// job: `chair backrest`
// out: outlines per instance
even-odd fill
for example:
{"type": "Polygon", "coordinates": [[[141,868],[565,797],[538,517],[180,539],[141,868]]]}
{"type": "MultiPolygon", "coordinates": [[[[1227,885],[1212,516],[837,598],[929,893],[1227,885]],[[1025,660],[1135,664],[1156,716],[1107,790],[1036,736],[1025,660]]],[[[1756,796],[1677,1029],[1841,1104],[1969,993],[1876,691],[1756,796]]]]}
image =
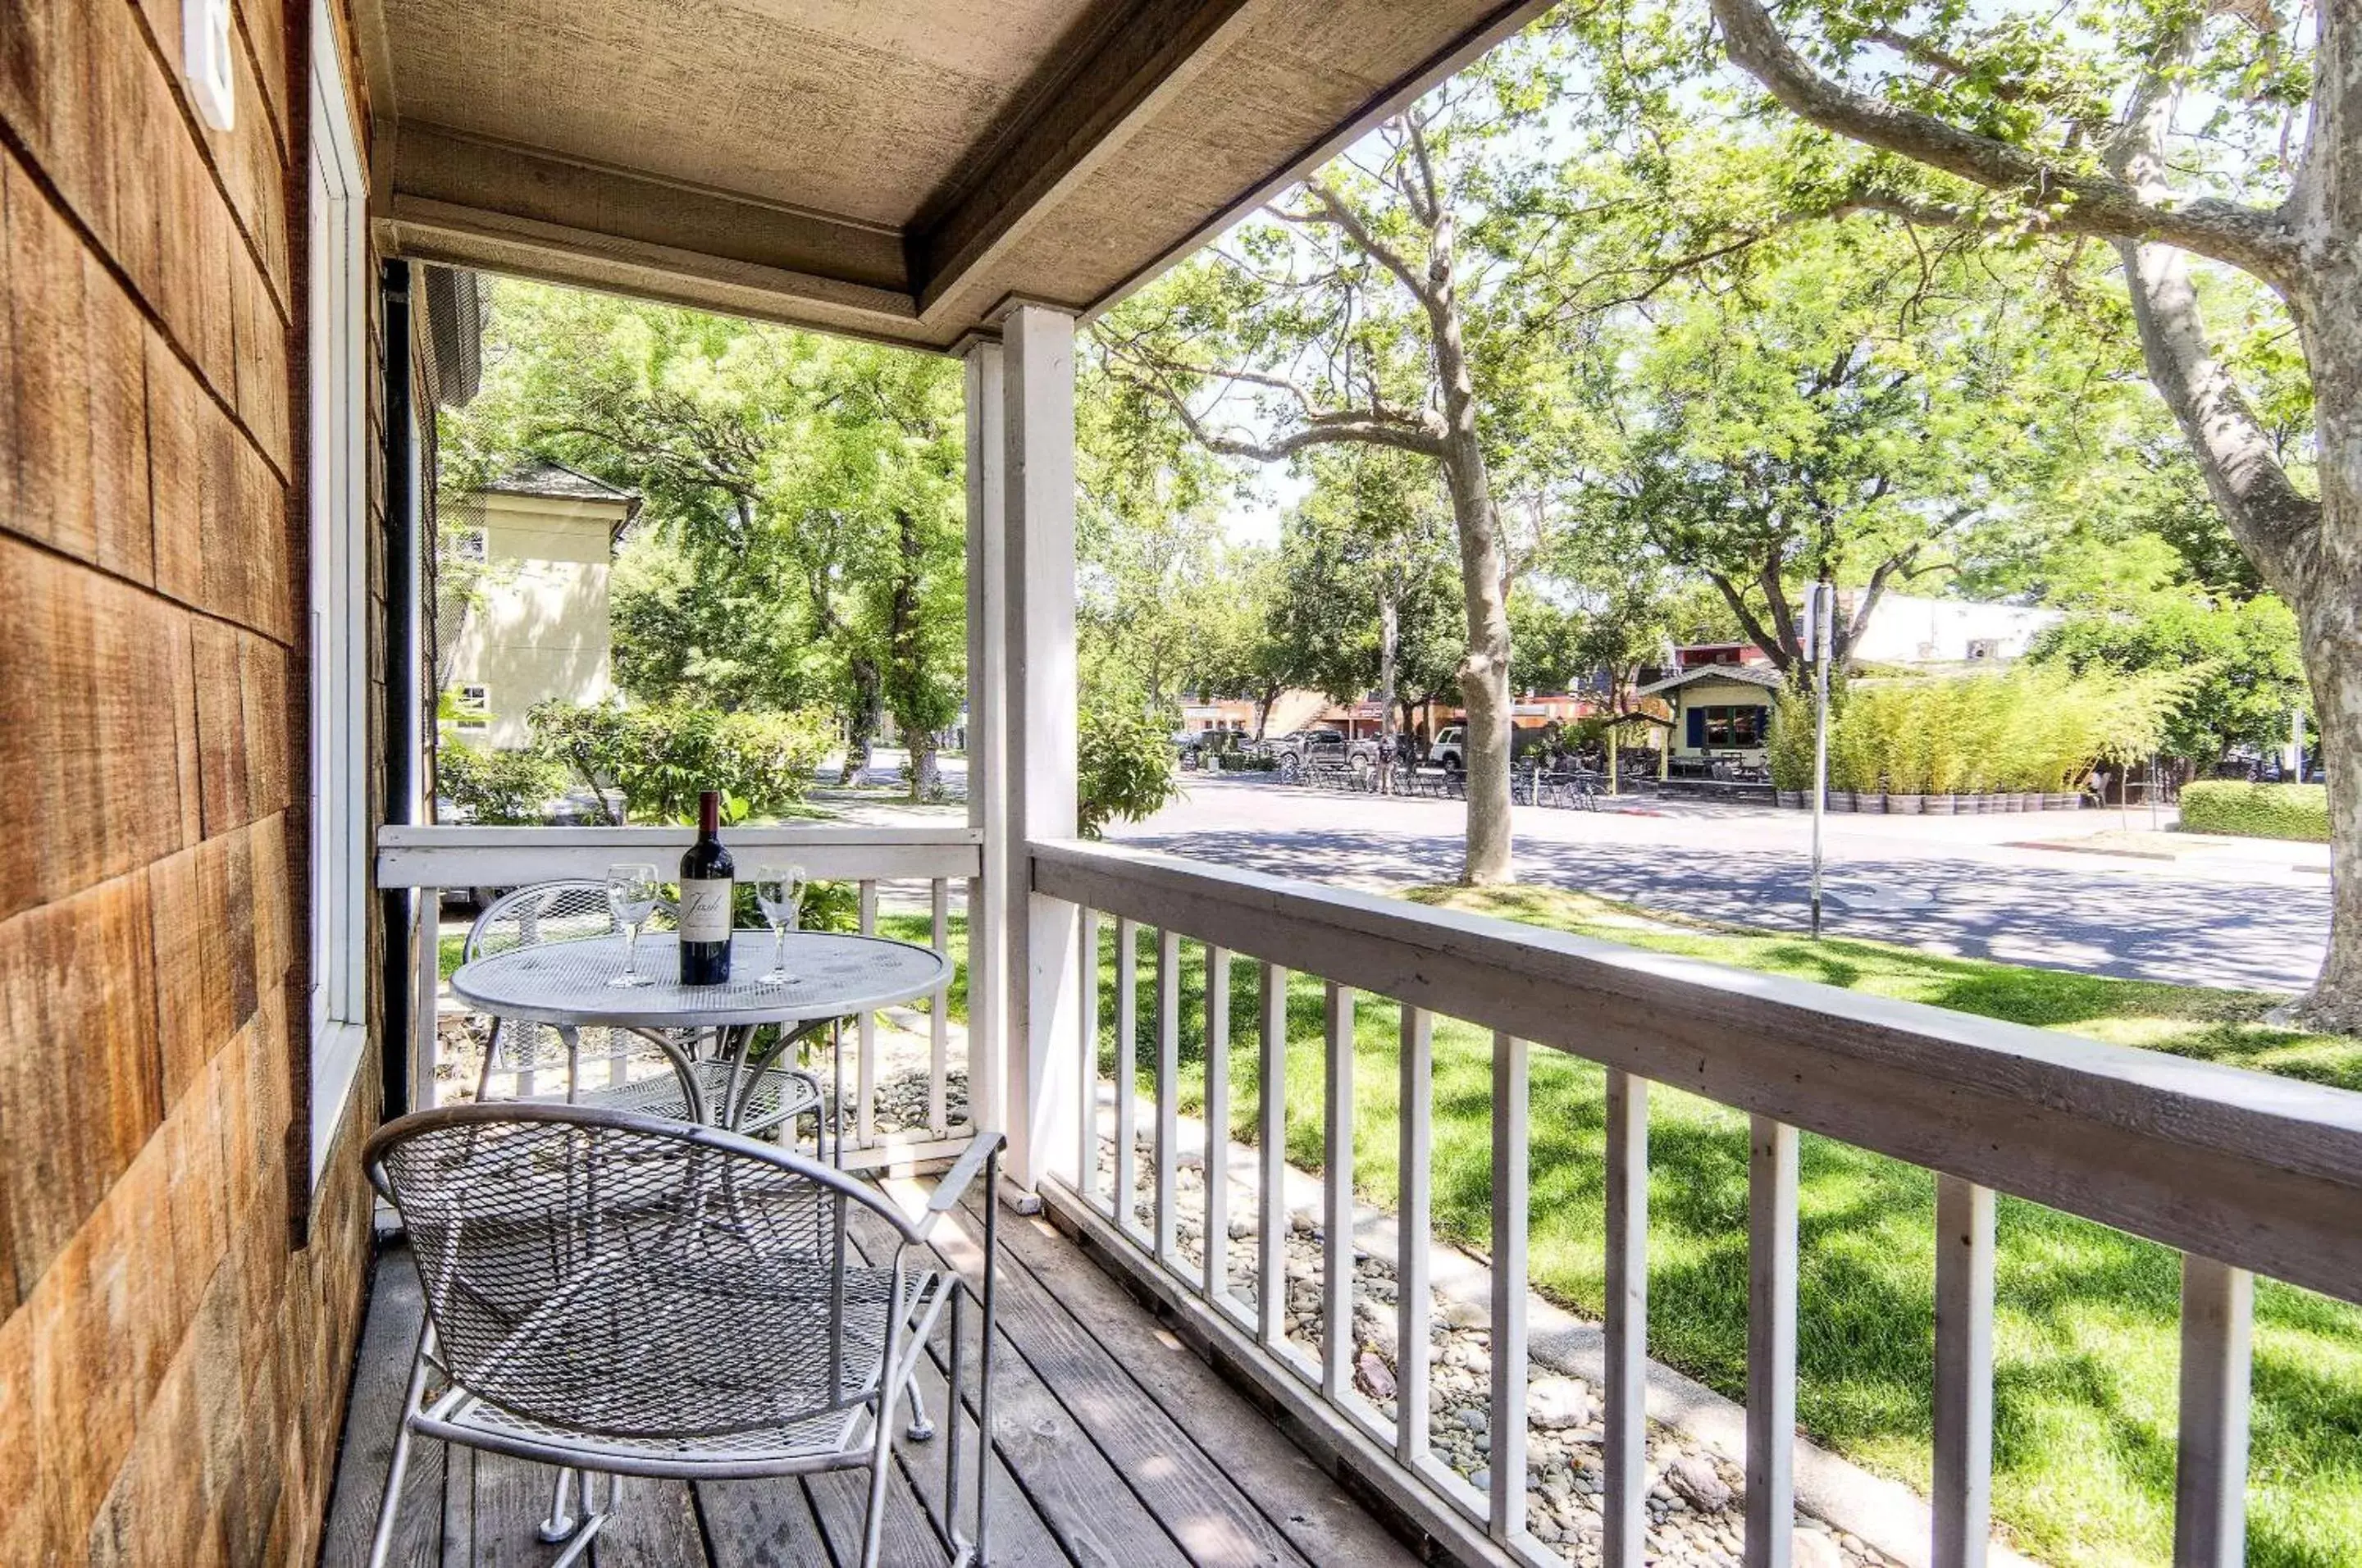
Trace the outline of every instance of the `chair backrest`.
{"type": "Polygon", "coordinates": [[[403,1215],[443,1362],[456,1383],[503,1410],[561,1429],[625,1439],[708,1440],[788,1425],[876,1397],[876,1364],[902,1275],[900,1249],[882,1265],[865,1265],[848,1239],[851,1216],[877,1216],[906,1246],[918,1241],[912,1224],[878,1195],[824,1165],[725,1132],[625,1112],[560,1104],[461,1105],[404,1116],[379,1130],[363,1154],[371,1180],[403,1215]]]}
{"type": "MultiPolygon", "coordinates": [[[[602,881],[567,878],[515,889],[494,899],[480,914],[468,934],[463,957],[468,960],[541,943],[602,936],[619,931],[602,881]]],[[[651,929],[668,928],[674,922],[674,904],[661,900],[650,922],[651,929]]]]}

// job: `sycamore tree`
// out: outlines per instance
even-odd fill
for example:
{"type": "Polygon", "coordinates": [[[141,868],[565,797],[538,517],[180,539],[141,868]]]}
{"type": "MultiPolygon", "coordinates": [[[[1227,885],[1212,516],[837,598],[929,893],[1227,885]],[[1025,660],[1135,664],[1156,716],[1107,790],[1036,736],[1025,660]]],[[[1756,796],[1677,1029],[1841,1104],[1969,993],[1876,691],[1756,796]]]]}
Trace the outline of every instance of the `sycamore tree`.
{"type": "MultiPolygon", "coordinates": [[[[1787,110],[1870,155],[1800,160],[1842,204],[1898,213],[1919,224],[2022,241],[2100,242],[2115,253],[2150,380],[2178,424],[2234,538],[2293,612],[2327,757],[2334,855],[2349,865],[2362,858],[2362,4],[2114,0],[2071,10],[1897,4],[1871,6],[1811,0],[1773,12],[1757,0],[1709,0],[1727,53],[1787,110]],[[2208,301],[2209,278],[2239,277],[2269,293],[2302,357],[2314,440],[2297,454],[2274,444],[2235,335],[2208,301]]],[[[2362,876],[2334,879],[2330,953],[2314,988],[2292,1010],[2314,1026],[2362,1030],[2362,876]]]]}
{"type": "Polygon", "coordinates": [[[1591,388],[1576,372],[1589,325],[1722,248],[1749,242],[1717,228],[1727,199],[1700,204],[1710,236],[1653,200],[1661,167],[1687,136],[1672,94],[1631,95],[1611,52],[1590,52],[1586,36],[1533,29],[1391,119],[1191,262],[1096,323],[1090,348],[1108,375],[1159,398],[1196,443],[1215,453],[1265,463],[1302,463],[1314,449],[1352,446],[1406,456],[1437,473],[1452,518],[1462,626],[1456,682],[1469,721],[1464,882],[1484,885],[1510,878],[1510,596],[1517,571],[1541,547],[1578,469],[1591,388]]]}

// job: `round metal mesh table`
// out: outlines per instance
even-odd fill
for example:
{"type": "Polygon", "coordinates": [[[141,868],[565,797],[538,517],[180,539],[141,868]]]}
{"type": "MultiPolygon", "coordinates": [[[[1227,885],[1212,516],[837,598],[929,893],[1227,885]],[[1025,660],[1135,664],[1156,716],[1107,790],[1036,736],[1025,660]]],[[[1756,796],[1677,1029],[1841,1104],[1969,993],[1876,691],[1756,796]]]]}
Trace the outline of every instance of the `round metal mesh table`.
{"type": "Polygon", "coordinates": [[[481,957],[461,966],[452,977],[453,993],[474,1008],[506,1018],[555,1025],[699,1030],[840,1018],[933,995],[949,984],[953,971],[950,958],[925,947],[888,938],[825,933],[789,933],[785,939],[786,984],[764,985],[758,978],[772,967],[775,937],[767,932],[734,933],[731,981],[722,986],[683,987],[678,983],[677,937],[669,933],[646,933],[641,940],[637,968],[656,984],[633,989],[609,986],[625,967],[626,939],[619,936],[542,944],[481,957]]]}

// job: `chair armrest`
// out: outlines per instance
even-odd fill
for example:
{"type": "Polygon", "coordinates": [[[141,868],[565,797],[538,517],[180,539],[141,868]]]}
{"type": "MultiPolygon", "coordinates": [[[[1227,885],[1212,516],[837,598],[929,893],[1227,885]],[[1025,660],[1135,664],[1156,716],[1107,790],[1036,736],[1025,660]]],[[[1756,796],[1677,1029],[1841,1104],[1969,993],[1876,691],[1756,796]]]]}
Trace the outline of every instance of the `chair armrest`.
{"type": "Polygon", "coordinates": [[[983,1131],[975,1134],[969,1145],[945,1175],[931,1197],[928,1207],[931,1215],[946,1212],[956,1205],[987,1161],[1005,1145],[1005,1136],[998,1131],[983,1131]]]}

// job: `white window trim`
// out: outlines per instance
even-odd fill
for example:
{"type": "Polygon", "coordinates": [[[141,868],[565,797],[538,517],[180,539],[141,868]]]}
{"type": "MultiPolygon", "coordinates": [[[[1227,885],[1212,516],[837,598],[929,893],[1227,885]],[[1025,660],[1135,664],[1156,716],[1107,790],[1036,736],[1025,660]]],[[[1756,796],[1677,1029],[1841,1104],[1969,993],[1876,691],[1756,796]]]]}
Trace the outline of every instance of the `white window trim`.
{"type": "Polygon", "coordinates": [[[479,683],[470,683],[458,686],[458,704],[461,714],[455,721],[455,729],[463,734],[480,734],[489,731],[490,695],[488,686],[479,683]]]}
{"type": "Polygon", "coordinates": [[[313,0],[311,90],[310,477],[311,812],[310,1176],[315,1188],[367,1052],[369,674],[368,627],[367,385],[370,260],[359,146],[334,24],[325,0],[313,0]]]}

